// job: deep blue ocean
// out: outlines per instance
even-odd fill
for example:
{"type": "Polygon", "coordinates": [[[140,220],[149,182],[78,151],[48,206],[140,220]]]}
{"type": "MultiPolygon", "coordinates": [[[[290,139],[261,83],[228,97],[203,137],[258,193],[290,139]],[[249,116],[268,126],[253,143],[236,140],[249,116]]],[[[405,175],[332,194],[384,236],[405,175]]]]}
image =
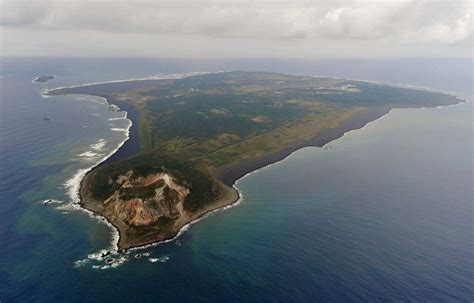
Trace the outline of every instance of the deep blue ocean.
{"type": "Polygon", "coordinates": [[[248,175],[236,183],[244,198],[239,205],[216,213],[194,224],[175,241],[115,256],[123,262],[114,268],[94,257],[110,247],[112,238],[110,228],[83,212],[70,207],[81,173],[111,153],[126,139],[129,123],[124,112],[112,112],[103,99],[87,96],[67,96],[43,98],[40,92],[46,88],[175,73],[237,69],[271,71],[343,77],[413,85],[454,92],[466,99],[472,100],[472,60],[425,59],[321,61],[317,62],[261,60],[201,61],[134,59],[2,58],[0,66],[0,302],[420,302],[474,302],[473,175],[473,108],[471,102],[448,107],[423,109],[395,109],[385,116],[328,144],[325,148],[305,148],[296,152],[283,161],[248,175]],[[53,74],[56,78],[44,84],[31,83],[34,77],[53,74]]]}

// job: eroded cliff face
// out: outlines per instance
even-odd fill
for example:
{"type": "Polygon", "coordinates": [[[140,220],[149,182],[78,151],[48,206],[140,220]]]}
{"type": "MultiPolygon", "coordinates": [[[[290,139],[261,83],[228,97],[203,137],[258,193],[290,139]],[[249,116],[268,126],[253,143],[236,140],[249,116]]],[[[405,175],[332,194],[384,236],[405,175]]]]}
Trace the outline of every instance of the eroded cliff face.
{"type": "Polygon", "coordinates": [[[170,161],[170,165],[148,163],[140,165],[124,162],[110,166],[98,167],[85,176],[81,188],[81,205],[85,208],[104,217],[119,230],[120,237],[117,244],[120,249],[126,249],[173,238],[183,226],[196,219],[208,212],[236,201],[239,197],[236,191],[215,181],[208,175],[185,165],[180,165],[170,161]],[[124,166],[131,167],[127,170],[124,166]]]}
{"type": "Polygon", "coordinates": [[[119,186],[112,195],[103,202],[103,213],[113,222],[136,227],[152,225],[162,222],[170,222],[186,215],[183,206],[184,201],[189,192],[189,188],[183,184],[179,184],[173,176],[166,172],[162,172],[151,174],[144,176],[134,176],[133,171],[129,171],[125,175],[121,175],[115,180],[109,180],[109,183],[116,182],[119,186]]]}

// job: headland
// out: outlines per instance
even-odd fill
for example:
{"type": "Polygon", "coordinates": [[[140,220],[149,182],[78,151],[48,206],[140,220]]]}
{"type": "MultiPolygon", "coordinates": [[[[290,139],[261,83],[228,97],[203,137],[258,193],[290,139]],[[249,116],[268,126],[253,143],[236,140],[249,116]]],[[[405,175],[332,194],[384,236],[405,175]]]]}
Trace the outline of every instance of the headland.
{"type": "Polygon", "coordinates": [[[415,107],[432,107],[459,103],[455,96],[434,92],[416,90],[352,80],[255,72],[227,72],[192,76],[181,79],[142,80],[91,85],[51,90],[48,95],[73,94],[85,94],[103,97],[127,112],[133,123],[129,139],[118,152],[89,172],[82,182],[80,191],[82,207],[104,217],[119,230],[118,248],[126,249],[173,238],[185,225],[210,212],[239,201],[239,194],[233,186],[236,180],[248,173],[283,159],[296,150],[308,146],[321,146],[384,115],[392,108],[415,107]]]}

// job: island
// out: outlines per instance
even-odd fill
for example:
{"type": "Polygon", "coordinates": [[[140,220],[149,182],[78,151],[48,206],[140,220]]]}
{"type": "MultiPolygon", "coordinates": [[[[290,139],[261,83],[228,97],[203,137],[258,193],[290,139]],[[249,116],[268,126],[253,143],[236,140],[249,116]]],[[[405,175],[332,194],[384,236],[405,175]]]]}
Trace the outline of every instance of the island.
{"type": "Polygon", "coordinates": [[[111,158],[96,167],[87,174],[81,184],[81,206],[104,217],[118,229],[120,237],[118,243],[120,250],[173,238],[182,227],[205,214],[236,202],[240,195],[233,186],[235,181],[249,172],[283,159],[294,151],[306,146],[321,146],[384,115],[392,108],[429,107],[455,104],[461,101],[454,96],[437,92],[404,88],[367,82],[332,78],[262,72],[231,71],[196,75],[179,79],[141,80],[107,83],[51,90],[48,95],[85,94],[100,96],[130,113],[133,123],[130,142],[137,145],[135,153],[111,158]]]}
{"type": "Polygon", "coordinates": [[[49,81],[55,78],[55,76],[51,75],[43,75],[45,76],[40,76],[36,78],[31,82],[35,83],[44,83],[49,81]]]}

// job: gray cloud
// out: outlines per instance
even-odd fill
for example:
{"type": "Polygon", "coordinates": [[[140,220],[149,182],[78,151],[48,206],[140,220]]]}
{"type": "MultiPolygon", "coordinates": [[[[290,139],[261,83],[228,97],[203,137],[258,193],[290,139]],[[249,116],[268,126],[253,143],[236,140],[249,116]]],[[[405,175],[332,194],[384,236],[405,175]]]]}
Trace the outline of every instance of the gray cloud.
{"type": "Polygon", "coordinates": [[[470,1],[380,1],[376,2],[358,1],[246,1],[186,1],[182,0],[168,1],[94,1],[40,0],[36,1],[14,0],[2,0],[1,5],[2,11],[0,21],[0,25],[7,27],[59,30],[88,30],[101,32],[180,35],[191,35],[232,38],[288,40],[286,39],[329,40],[395,40],[401,43],[464,43],[472,38],[472,9],[470,1]]]}
{"type": "Polygon", "coordinates": [[[416,0],[380,0],[376,1],[346,0],[321,1],[313,0],[157,0],[153,1],[131,0],[0,0],[0,50],[2,56],[116,56],[236,58],[251,57],[277,58],[380,57],[472,57],[472,12],[471,1],[441,0],[436,1],[416,0]]]}

